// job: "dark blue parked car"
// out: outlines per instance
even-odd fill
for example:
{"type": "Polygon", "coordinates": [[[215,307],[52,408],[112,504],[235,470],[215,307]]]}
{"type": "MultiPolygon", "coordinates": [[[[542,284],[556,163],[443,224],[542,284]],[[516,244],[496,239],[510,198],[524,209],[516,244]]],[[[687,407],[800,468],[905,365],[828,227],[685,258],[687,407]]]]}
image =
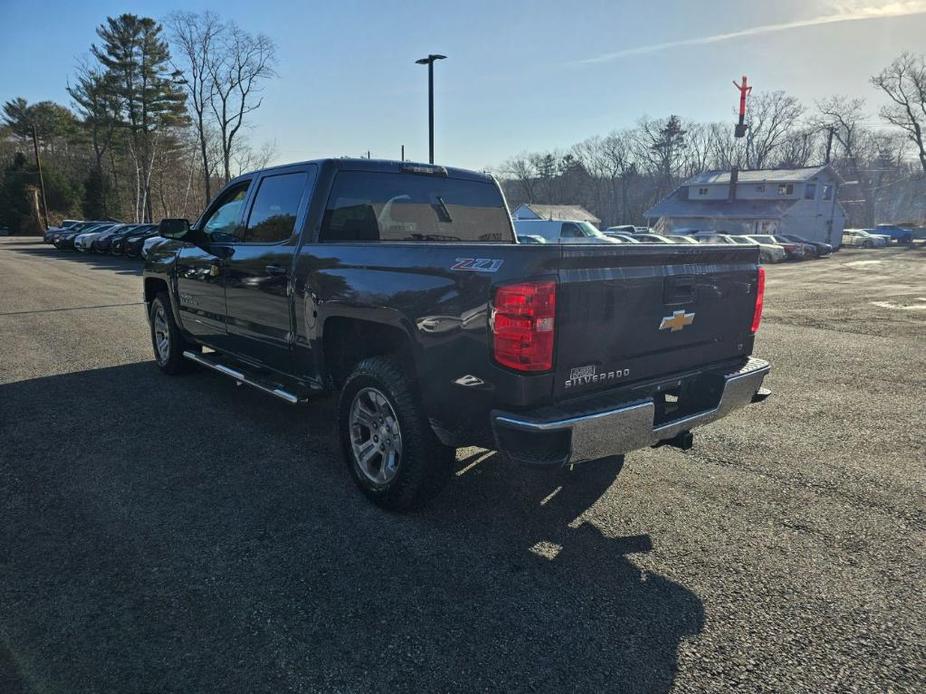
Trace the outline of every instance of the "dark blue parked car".
{"type": "Polygon", "coordinates": [[[867,229],[870,233],[888,236],[890,240],[899,244],[911,244],[913,241],[913,234],[911,230],[892,224],[880,224],[872,229],[867,229]]]}

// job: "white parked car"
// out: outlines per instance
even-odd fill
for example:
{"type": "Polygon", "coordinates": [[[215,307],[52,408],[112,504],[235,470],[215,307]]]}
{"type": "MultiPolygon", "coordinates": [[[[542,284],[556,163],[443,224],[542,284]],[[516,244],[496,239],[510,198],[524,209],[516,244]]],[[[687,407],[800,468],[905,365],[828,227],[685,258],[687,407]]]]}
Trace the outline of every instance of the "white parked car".
{"type": "Polygon", "coordinates": [[[873,234],[861,229],[843,229],[842,245],[849,247],[876,248],[884,247],[888,245],[888,240],[885,236],[873,234]]]}
{"type": "Polygon", "coordinates": [[[548,243],[577,244],[614,244],[622,242],[615,239],[611,239],[587,221],[573,220],[514,220],[515,230],[519,237],[529,235],[542,237],[548,243]]]}
{"type": "Polygon", "coordinates": [[[120,227],[123,225],[114,225],[104,225],[100,227],[96,227],[93,231],[81,234],[75,237],[74,242],[74,248],[81,252],[89,252],[92,248],[93,240],[102,234],[116,227],[120,227]]]}
{"type": "Polygon", "coordinates": [[[615,234],[632,234],[636,233],[637,228],[633,225],[619,225],[608,227],[602,232],[609,236],[615,234]]]}
{"type": "Polygon", "coordinates": [[[625,243],[640,243],[640,240],[631,234],[627,234],[611,232],[606,234],[610,239],[625,243]]]}
{"type": "Polygon", "coordinates": [[[644,243],[652,243],[669,244],[674,243],[670,238],[658,234],[642,232],[635,232],[633,236],[641,242],[644,243]]]}

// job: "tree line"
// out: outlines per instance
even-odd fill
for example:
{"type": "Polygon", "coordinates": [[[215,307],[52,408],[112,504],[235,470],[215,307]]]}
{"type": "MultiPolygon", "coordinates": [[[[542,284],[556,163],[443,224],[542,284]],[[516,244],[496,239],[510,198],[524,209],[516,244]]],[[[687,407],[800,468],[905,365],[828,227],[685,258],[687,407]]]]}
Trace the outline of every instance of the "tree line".
{"type": "Polygon", "coordinates": [[[266,165],[273,156],[273,146],[254,147],[245,137],[250,118],[262,103],[262,87],[275,75],[276,49],[270,37],[251,33],[213,13],[176,12],[162,22],[128,13],[106,19],[96,30],[98,39],[80,61],[65,87],[73,103],[67,106],[47,100],[31,104],[19,96],[3,103],[0,115],[0,223],[18,231],[35,231],[42,225],[39,210],[42,192],[33,150],[37,147],[43,170],[45,202],[51,224],[67,216],[89,219],[112,218],[140,222],[173,216],[194,216],[222,184],[239,173],[266,165]]]}
{"type": "MultiPolygon", "coordinates": [[[[194,217],[231,176],[266,165],[274,157],[273,145],[254,146],[247,138],[248,123],[262,104],[262,88],[275,76],[276,50],[270,37],[251,33],[211,12],[176,12],[161,21],[128,13],[106,19],[96,30],[98,39],[78,63],[66,86],[72,103],[67,106],[50,101],[31,103],[20,97],[4,101],[0,115],[0,223],[17,231],[38,231],[41,226],[39,178],[33,155],[36,146],[43,164],[45,201],[51,224],[67,216],[145,221],[174,216],[194,217]]],[[[708,169],[798,167],[830,163],[845,180],[839,194],[852,226],[870,226],[878,221],[923,221],[926,216],[926,57],[905,52],[869,81],[885,102],[876,116],[869,112],[864,99],[835,96],[808,105],[780,90],[749,95],[746,137],[734,139],[732,122],[692,122],[677,115],[639,120],[636,126],[589,138],[565,150],[523,153],[508,159],[498,170],[511,207],[524,202],[581,203],[607,224],[643,223],[643,212],[688,177],[708,169]]]]}
{"type": "Polygon", "coordinates": [[[664,118],[642,118],[636,126],[589,138],[565,150],[525,152],[506,160],[497,170],[512,209],[523,202],[581,204],[608,225],[645,223],[643,213],[687,178],[707,170],[790,168],[831,164],[844,180],[839,196],[848,216],[847,225],[869,227],[878,222],[926,222],[926,57],[904,52],[869,82],[886,103],[874,117],[863,99],[835,95],[808,106],[784,91],[759,92],[749,95],[746,120],[748,127],[744,138],[734,138],[733,122],[692,122],[674,114],[664,118]]]}

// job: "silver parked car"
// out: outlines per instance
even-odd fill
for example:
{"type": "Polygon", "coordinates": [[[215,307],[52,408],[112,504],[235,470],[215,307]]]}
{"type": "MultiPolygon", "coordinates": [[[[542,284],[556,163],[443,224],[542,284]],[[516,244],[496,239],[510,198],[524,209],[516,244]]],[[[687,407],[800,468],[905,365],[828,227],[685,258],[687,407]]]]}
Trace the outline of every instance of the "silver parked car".
{"type": "Polygon", "coordinates": [[[844,229],[842,239],[842,245],[849,247],[876,248],[887,247],[888,241],[884,236],[873,234],[867,231],[860,229],[844,229]]]}
{"type": "Polygon", "coordinates": [[[589,222],[580,220],[513,220],[517,236],[534,235],[542,237],[547,243],[576,244],[609,244],[620,243],[620,241],[608,237],[589,222]]]}
{"type": "Polygon", "coordinates": [[[760,262],[767,264],[781,262],[787,260],[787,252],[784,247],[779,244],[773,244],[759,241],[748,236],[742,235],[731,235],[730,237],[735,243],[747,245],[749,244],[758,245],[760,249],[760,262]]]}

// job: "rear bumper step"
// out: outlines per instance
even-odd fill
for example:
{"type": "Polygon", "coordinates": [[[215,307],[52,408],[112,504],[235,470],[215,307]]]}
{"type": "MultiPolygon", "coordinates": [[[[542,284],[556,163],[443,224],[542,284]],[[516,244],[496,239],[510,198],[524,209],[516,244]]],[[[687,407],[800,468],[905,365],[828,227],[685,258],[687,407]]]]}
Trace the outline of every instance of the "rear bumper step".
{"type": "Polygon", "coordinates": [[[208,357],[198,353],[184,350],[183,356],[187,359],[232,378],[240,385],[245,384],[292,404],[298,404],[300,398],[272,383],[262,382],[254,376],[249,376],[238,370],[213,360],[208,357]]]}
{"type": "Polygon", "coordinates": [[[570,411],[564,408],[551,415],[547,411],[541,416],[524,413],[493,411],[491,419],[498,448],[514,460],[535,465],[555,466],[617,455],[671,441],[689,442],[685,434],[694,428],[715,421],[740,408],[767,398],[772,392],[762,387],[763,378],[771,371],[767,361],[751,358],[735,371],[706,374],[707,378],[720,379],[719,397],[711,408],[658,424],[657,405],[654,396],[602,409],[570,411]]]}

